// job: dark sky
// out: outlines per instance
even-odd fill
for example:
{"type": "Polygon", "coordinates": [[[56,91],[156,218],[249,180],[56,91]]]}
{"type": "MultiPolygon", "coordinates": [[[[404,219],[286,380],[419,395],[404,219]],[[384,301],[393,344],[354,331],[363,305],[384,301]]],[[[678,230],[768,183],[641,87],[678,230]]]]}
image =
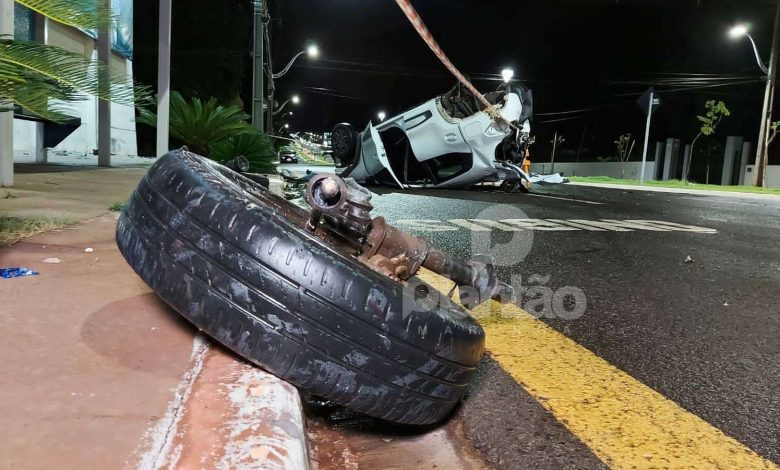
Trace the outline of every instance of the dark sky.
{"type": "MultiPolygon", "coordinates": [[[[484,92],[496,87],[501,67],[512,66],[518,80],[534,89],[535,111],[534,133],[538,135],[540,150],[556,129],[567,137],[570,158],[582,144],[590,158],[611,150],[611,143],[621,132],[643,135],[644,117],[634,101],[652,83],[661,93],[663,103],[652,130],[654,139],[676,136],[689,141],[696,132],[695,116],[706,99],[723,99],[734,111],[718,134],[746,135],[755,141],[763,91],[762,83],[692,89],[687,87],[720,84],[727,80],[754,81],[760,76],[748,39],[730,40],[725,33],[736,22],[748,22],[764,59],[768,61],[774,5],[773,1],[623,1],[415,0],[415,6],[452,61],[484,92]],[[570,114],[549,114],[581,109],[589,110],[570,114]]],[[[455,81],[420,39],[393,0],[271,0],[273,65],[278,70],[293,54],[314,40],[322,50],[321,61],[301,60],[277,85],[279,97],[299,93],[304,101],[290,120],[294,129],[327,131],[335,122],[348,121],[362,128],[381,108],[391,115],[448,90],[455,81]]]]}

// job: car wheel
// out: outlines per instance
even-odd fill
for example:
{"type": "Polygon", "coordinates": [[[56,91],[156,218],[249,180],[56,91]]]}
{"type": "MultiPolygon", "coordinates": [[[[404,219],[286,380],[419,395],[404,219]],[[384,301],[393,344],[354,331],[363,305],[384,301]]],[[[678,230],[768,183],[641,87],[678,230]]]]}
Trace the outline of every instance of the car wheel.
{"type": "Polygon", "coordinates": [[[500,189],[504,192],[509,193],[513,193],[518,191],[518,186],[522,186],[521,185],[518,181],[514,180],[505,180],[500,184],[500,189]]]}
{"type": "Polygon", "coordinates": [[[331,145],[333,152],[333,159],[339,163],[348,163],[353,160],[357,144],[358,133],[354,127],[348,123],[340,123],[335,126],[332,132],[331,139],[331,145]]]}
{"type": "Polygon", "coordinates": [[[445,417],[462,397],[484,349],[484,331],[460,306],[414,277],[405,285],[382,275],[304,229],[309,213],[273,194],[238,173],[186,151],[177,151],[160,158],[144,177],[120,215],[116,236],[118,247],[130,266],[161,298],[186,319],[237,354],[311,394],[377,418],[415,425],[434,423],[445,417]]]}

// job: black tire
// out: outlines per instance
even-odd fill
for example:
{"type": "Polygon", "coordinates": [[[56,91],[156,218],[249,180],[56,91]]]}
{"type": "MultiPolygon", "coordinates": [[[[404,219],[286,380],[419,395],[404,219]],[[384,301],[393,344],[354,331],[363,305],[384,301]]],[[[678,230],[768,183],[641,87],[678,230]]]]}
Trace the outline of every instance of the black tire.
{"type": "Polygon", "coordinates": [[[147,173],[119,217],[116,242],[125,258],[142,279],[177,312],[236,353],[307,392],[374,417],[407,424],[429,424],[444,418],[463,395],[484,349],[484,331],[461,308],[414,277],[407,287],[375,272],[301,229],[309,214],[227,168],[185,151],[175,151],[161,158],[147,173]]]}
{"type": "Polygon", "coordinates": [[[331,146],[333,153],[334,162],[338,165],[349,165],[354,159],[357,145],[358,133],[354,127],[348,123],[339,123],[334,128],[331,135],[331,146]]]}
{"type": "Polygon", "coordinates": [[[521,183],[515,180],[503,180],[499,188],[504,192],[508,193],[512,193],[517,192],[521,183]]]}

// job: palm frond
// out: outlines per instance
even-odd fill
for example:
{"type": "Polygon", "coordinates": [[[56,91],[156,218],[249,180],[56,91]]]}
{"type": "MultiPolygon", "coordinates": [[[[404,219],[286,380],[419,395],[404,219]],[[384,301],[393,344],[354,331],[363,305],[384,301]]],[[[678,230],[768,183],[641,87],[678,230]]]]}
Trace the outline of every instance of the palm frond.
{"type": "MultiPolygon", "coordinates": [[[[204,101],[196,97],[188,101],[178,92],[172,92],[170,99],[170,136],[175,140],[188,146],[193,152],[208,156],[211,146],[220,141],[247,132],[250,128],[246,121],[247,117],[239,107],[235,106],[223,107],[214,97],[204,101]]],[[[141,110],[137,122],[156,127],[157,115],[149,110],[141,110]]]]}
{"type": "Polygon", "coordinates": [[[271,173],[275,172],[274,157],[274,149],[270,138],[266,134],[253,130],[217,142],[212,145],[209,157],[214,160],[220,162],[224,162],[240,156],[246,157],[250,164],[250,169],[255,172],[266,173],[271,173]]]}
{"type": "MultiPolygon", "coordinates": [[[[0,80],[0,97],[2,101],[14,103],[32,115],[56,122],[62,122],[69,119],[65,109],[51,104],[50,98],[55,98],[64,101],[75,101],[79,96],[71,90],[63,89],[49,82],[34,79],[20,86],[19,83],[0,80]]],[[[16,110],[11,105],[4,110],[16,110]]]]}
{"type": "Polygon", "coordinates": [[[88,29],[99,29],[107,26],[111,23],[112,19],[110,12],[102,0],[16,0],[16,2],[49,18],[63,24],[79,28],[88,29]]]}
{"type": "Polygon", "coordinates": [[[32,42],[11,40],[6,36],[0,36],[0,76],[14,77],[25,71],[58,83],[63,87],[78,90],[115,103],[134,106],[137,100],[149,97],[149,90],[135,85],[129,77],[110,71],[109,67],[76,53],[70,52],[57,47],[32,42]],[[98,78],[102,74],[106,74],[108,86],[102,87],[98,78]]]}

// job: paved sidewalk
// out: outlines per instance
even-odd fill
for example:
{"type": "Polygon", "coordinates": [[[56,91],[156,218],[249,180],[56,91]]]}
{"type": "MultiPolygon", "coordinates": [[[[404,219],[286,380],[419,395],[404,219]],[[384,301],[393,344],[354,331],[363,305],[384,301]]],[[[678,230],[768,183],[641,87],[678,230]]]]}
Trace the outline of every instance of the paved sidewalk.
{"type": "Polygon", "coordinates": [[[0,468],[214,468],[218,467],[307,468],[308,462],[301,405],[296,389],[211,343],[158,299],[127,265],[115,246],[114,236],[117,214],[108,212],[108,201],[127,199],[144,170],[87,170],[53,174],[20,174],[19,198],[0,201],[0,213],[26,215],[53,209],[83,221],[62,230],[45,233],[0,250],[0,267],[24,266],[41,273],[36,276],[0,280],[0,328],[6,334],[0,346],[0,417],[0,468]],[[46,258],[59,258],[60,264],[42,263],[46,258]],[[57,182],[49,192],[47,181],[57,182]]]}
{"type": "Polygon", "coordinates": [[[765,199],[776,200],[780,199],[780,195],[774,194],[767,194],[740,192],[711,190],[676,188],[671,188],[652,186],[600,183],[574,182],[569,182],[565,184],[576,186],[585,186],[612,189],[632,190],[671,193],[707,196],[713,196],[754,199],[765,199]]]}

